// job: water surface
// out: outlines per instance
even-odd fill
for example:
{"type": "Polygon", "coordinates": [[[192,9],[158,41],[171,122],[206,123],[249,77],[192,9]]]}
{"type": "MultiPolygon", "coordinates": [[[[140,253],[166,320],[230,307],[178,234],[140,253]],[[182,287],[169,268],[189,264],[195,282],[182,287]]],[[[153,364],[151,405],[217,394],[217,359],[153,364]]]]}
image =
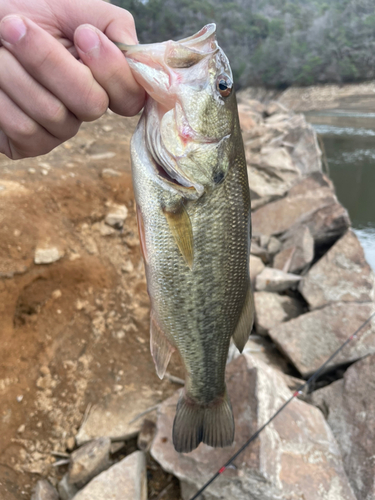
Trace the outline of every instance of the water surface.
{"type": "Polygon", "coordinates": [[[308,120],[322,137],[329,166],[329,175],[335,185],[338,198],[347,209],[350,215],[353,227],[365,251],[366,258],[375,271],[375,113],[368,113],[340,110],[329,110],[331,111],[313,112],[305,114],[308,120]]]}

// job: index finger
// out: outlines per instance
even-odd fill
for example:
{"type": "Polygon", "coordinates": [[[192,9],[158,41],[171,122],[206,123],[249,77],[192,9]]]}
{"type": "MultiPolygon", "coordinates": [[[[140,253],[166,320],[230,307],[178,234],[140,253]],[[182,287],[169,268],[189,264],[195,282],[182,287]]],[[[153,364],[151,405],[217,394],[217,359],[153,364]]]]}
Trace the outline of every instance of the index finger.
{"type": "Polygon", "coordinates": [[[77,61],[55,38],[29,19],[11,15],[4,18],[0,24],[0,36],[4,47],[12,53],[30,75],[60,100],[73,113],[81,120],[90,121],[102,115],[108,106],[108,97],[103,89],[95,80],[89,68],[77,61]]]}

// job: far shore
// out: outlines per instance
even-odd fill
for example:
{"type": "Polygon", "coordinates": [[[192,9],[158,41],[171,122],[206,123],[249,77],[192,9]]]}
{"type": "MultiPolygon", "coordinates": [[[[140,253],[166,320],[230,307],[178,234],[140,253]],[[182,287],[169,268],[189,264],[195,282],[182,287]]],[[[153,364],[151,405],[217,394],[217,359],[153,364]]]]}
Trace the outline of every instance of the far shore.
{"type": "Polygon", "coordinates": [[[334,109],[360,111],[371,113],[375,112],[375,81],[365,82],[367,83],[353,84],[337,85],[332,84],[322,85],[317,85],[306,87],[291,87],[284,91],[273,90],[251,87],[238,92],[238,100],[252,98],[265,102],[276,100],[288,108],[298,112],[303,112],[334,109]]]}

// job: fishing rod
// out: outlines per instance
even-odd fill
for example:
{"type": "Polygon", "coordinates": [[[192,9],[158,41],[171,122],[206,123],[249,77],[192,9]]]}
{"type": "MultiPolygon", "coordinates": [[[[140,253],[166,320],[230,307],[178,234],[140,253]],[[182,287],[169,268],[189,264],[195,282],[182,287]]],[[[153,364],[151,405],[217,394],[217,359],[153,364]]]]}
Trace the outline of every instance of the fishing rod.
{"type": "Polygon", "coordinates": [[[374,312],[332,355],[314,372],[306,382],[302,384],[282,406],[270,417],[268,421],[261,426],[238,450],[196,493],[190,500],[195,500],[217,479],[232,463],[259,435],[291,402],[295,398],[303,393],[303,390],[311,384],[324,370],[329,363],[353,340],[358,338],[358,335],[361,331],[371,320],[375,316],[375,312],[374,312]]]}

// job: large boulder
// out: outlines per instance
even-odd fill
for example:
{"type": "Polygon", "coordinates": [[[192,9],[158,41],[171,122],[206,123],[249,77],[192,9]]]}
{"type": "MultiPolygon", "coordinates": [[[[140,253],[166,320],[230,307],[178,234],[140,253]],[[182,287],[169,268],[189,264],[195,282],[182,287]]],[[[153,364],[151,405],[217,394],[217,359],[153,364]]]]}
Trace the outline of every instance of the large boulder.
{"type": "MultiPolygon", "coordinates": [[[[335,350],[339,348],[370,316],[374,311],[375,303],[338,302],[300,316],[285,323],[280,324],[269,330],[269,334],[272,339],[286,355],[305,378],[319,368],[335,350]]],[[[352,342],[329,363],[328,368],[336,368],[342,364],[355,361],[368,354],[375,352],[375,319],[371,323],[357,340],[352,342]]]]}
{"type": "Polygon", "coordinates": [[[332,302],[344,301],[371,302],[374,297],[374,277],[371,269],[365,258],[363,249],[355,234],[350,229],[344,236],[333,245],[330,249],[309,271],[304,277],[299,286],[299,290],[312,308],[320,307],[332,302]]]}
{"type": "Polygon", "coordinates": [[[371,355],[357,362],[346,371],[343,379],[337,381],[322,389],[312,392],[312,402],[322,409],[341,449],[345,469],[358,500],[367,500],[375,498],[375,404],[375,373],[374,369],[375,355],[371,355]]]}
{"type": "Polygon", "coordinates": [[[136,436],[139,432],[142,426],[144,418],[137,418],[142,412],[160,402],[160,395],[144,386],[139,392],[130,390],[120,394],[111,394],[98,401],[89,413],[87,418],[85,419],[76,436],[76,441],[79,446],[93,439],[104,437],[119,437],[126,439],[136,436]]]}
{"type": "Polygon", "coordinates": [[[145,454],[140,451],[136,451],[97,476],[73,497],[76,500],[122,500],[128,499],[135,500],[147,500],[147,483],[145,454]]]}
{"type": "Polygon", "coordinates": [[[261,335],[267,335],[270,328],[274,327],[278,324],[289,320],[298,316],[304,312],[301,302],[294,298],[284,295],[280,295],[276,293],[264,292],[254,292],[255,316],[255,324],[256,332],[261,335]]]}
{"type": "Polygon", "coordinates": [[[350,220],[347,212],[338,201],[327,180],[321,173],[315,173],[301,181],[291,188],[286,197],[263,206],[255,211],[252,216],[252,227],[254,236],[267,235],[281,235],[288,231],[295,232],[299,226],[308,227],[314,239],[315,246],[330,245],[343,234],[344,234],[350,225],[350,220]]]}
{"type": "MultiPolygon", "coordinates": [[[[229,468],[216,479],[204,493],[205,500],[251,500],[319,500],[323,498],[339,500],[356,500],[344,471],[340,454],[332,433],[319,410],[295,398],[283,411],[236,460],[234,468],[229,468]]],[[[160,409],[157,424],[157,432],[150,452],[165,470],[177,476],[181,482],[181,493],[183,500],[188,500],[247,440],[260,426],[264,424],[291,395],[282,376],[267,365],[245,353],[228,365],[227,379],[236,425],[235,439],[232,446],[217,450],[202,444],[190,454],[180,454],[175,451],[172,442],[172,427],[178,393],[164,402],[160,409]]]]}
{"type": "Polygon", "coordinates": [[[309,228],[301,225],[296,227],[294,231],[289,231],[283,235],[282,242],[282,249],[275,257],[273,263],[273,267],[291,273],[298,273],[304,270],[308,266],[310,265],[314,258],[314,239],[311,234],[309,228]]]}

